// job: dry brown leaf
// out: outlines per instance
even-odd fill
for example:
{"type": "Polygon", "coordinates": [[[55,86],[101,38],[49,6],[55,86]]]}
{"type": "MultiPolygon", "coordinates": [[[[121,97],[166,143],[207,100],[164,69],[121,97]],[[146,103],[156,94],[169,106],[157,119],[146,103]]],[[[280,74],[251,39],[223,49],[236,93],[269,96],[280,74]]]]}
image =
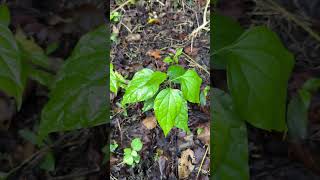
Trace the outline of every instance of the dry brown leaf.
{"type": "Polygon", "coordinates": [[[130,42],[135,41],[139,41],[141,39],[141,35],[139,34],[129,34],[126,38],[127,41],[130,42]]]}
{"type": "Polygon", "coordinates": [[[196,162],[195,161],[194,152],[190,149],[186,149],[186,150],[182,152],[181,157],[180,159],[179,157],[178,170],[179,179],[183,179],[188,178],[191,173],[194,169],[194,165],[192,163],[196,162]],[[191,162],[190,160],[191,158],[191,162]]]}
{"type": "Polygon", "coordinates": [[[157,50],[150,50],[146,53],[147,55],[156,59],[161,59],[161,51],[156,49],[157,50]]]}
{"type": "Polygon", "coordinates": [[[155,128],[157,125],[156,118],[153,116],[149,116],[151,117],[146,117],[142,122],[145,127],[150,130],[155,128]]]}
{"type": "Polygon", "coordinates": [[[193,47],[191,52],[191,46],[187,46],[189,47],[184,48],[184,52],[189,55],[192,56],[196,56],[198,54],[199,48],[197,48],[193,47]]]}
{"type": "Polygon", "coordinates": [[[205,124],[201,124],[198,128],[202,128],[203,130],[198,136],[197,134],[198,139],[203,143],[205,144],[209,144],[210,142],[210,123],[203,123],[205,124]]]}

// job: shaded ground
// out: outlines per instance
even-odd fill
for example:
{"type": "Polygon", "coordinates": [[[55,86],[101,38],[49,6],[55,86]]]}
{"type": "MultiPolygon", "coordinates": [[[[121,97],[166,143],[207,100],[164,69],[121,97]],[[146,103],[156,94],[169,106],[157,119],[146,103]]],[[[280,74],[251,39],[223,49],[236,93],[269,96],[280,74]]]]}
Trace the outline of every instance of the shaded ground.
{"type": "MultiPolygon", "coordinates": [[[[292,142],[288,137],[284,137],[284,134],[263,131],[249,126],[248,128],[250,160],[250,171],[251,179],[268,180],[270,179],[275,180],[292,179],[299,180],[311,180],[320,179],[319,152],[319,145],[320,91],[313,96],[309,113],[309,123],[308,136],[306,140],[302,142],[292,142]]],[[[288,21],[288,17],[276,9],[270,9],[264,1],[258,0],[238,0],[234,1],[222,0],[219,8],[222,13],[230,16],[239,21],[245,28],[254,25],[266,25],[278,34],[286,46],[295,56],[296,63],[289,84],[288,93],[290,99],[307,79],[314,77],[320,77],[320,41],[318,41],[307,32],[292,21],[288,21]]],[[[319,11],[320,5],[320,1],[303,1],[279,0],[278,3],[285,8],[295,16],[299,17],[301,22],[311,24],[311,28],[316,32],[320,32],[319,11]]],[[[217,84],[219,88],[225,89],[226,85],[225,72],[222,71],[215,72],[217,84]]]]}
{"type": "MultiPolygon", "coordinates": [[[[111,179],[178,179],[178,160],[183,152],[190,148],[194,153],[194,159],[192,163],[195,166],[188,178],[192,179],[197,176],[198,170],[200,173],[200,179],[209,179],[209,155],[206,151],[205,143],[209,142],[209,106],[201,107],[198,105],[189,103],[189,127],[192,132],[189,136],[180,130],[173,128],[166,139],[159,126],[152,129],[147,129],[142,123],[144,119],[154,117],[153,111],[142,113],[143,104],[139,103],[129,106],[127,110],[127,116],[124,116],[119,104],[124,93],[122,89],[117,95],[111,95],[111,114],[112,118],[111,125],[112,129],[111,138],[111,142],[116,141],[119,146],[114,153],[111,154],[111,179]],[[122,163],[123,155],[123,149],[130,146],[131,140],[137,137],[141,138],[143,142],[143,148],[141,152],[141,162],[133,168],[122,163]],[[198,136],[197,133],[197,128],[203,128],[204,132],[198,136]],[[201,161],[205,156],[204,160],[200,171],[201,161]]],[[[141,1],[136,4],[131,6],[125,6],[122,11],[122,16],[120,22],[112,24],[112,32],[119,32],[117,42],[112,43],[111,60],[114,65],[116,70],[129,80],[133,77],[134,73],[143,68],[149,68],[155,70],[165,71],[168,66],[162,61],[169,53],[180,47],[184,48],[184,51],[189,57],[182,55],[180,59],[180,64],[185,67],[193,67],[195,63],[190,63],[190,58],[205,69],[209,69],[209,32],[202,31],[201,35],[194,38],[193,47],[193,51],[191,52],[191,42],[188,38],[192,31],[201,25],[203,13],[206,1],[168,1],[164,4],[154,1],[149,2],[145,1],[141,1]],[[149,17],[159,19],[157,23],[148,24],[149,17]]],[[[203,80],[202,89],[209,84],[209,74],[200,68],[196,67],[196,70],[203,80]]],[[[119,6],[113,0],[111,3],[111,10],[119,6]]]]}
{"type": "MultiPolygon", "coordinates": [[[[11,107],[15,105],[3,94],[0,93],[0,102],[6,102],[3,110],[4,114],[0,114],[0,120],[5,116],[11,116],[0,122],[0,172],[7,172],[17,167],[19,167],[14,175],[9,178],[10,179],[52,179],[72,179],[80,177],[86,179],[103,179],[107,173],[102,165],[103,154],[101,150],[107,141],[105,133],[106,126],[104,126],[67,133],[53,133],[51,137],[52,142],[40,150],[37,146],[31,143],[25,135],[21,134],[21,130],[36,133],[39,123],[42,109],[48,99],[48,89],[33,81],[30,81],[24,96],[24,101],[20,112],[16,112],[11,107]],[[51,171],[47,171],[40,168],[41,160],[50,145],[52,147],[55,163],[55,169],[51,171]]],[[[51,0],[47,1],[35,0],[19,0],[11,1],[7,1],[11,12],[11,23],[10,28],[14,33],[18,27],[22,29],[28,37],[32,37],[44,50],[53,43],[57,43],[58,47],[54,52],[50,54],[50,60],[52,64],[52,69],[55,70],[63,63],[63,59],[69,56],[76,43],[83,34],[104,23],[103,18],[103,2],[99,0],[86,1],[76,0],[78,1],[51,0]]]]}

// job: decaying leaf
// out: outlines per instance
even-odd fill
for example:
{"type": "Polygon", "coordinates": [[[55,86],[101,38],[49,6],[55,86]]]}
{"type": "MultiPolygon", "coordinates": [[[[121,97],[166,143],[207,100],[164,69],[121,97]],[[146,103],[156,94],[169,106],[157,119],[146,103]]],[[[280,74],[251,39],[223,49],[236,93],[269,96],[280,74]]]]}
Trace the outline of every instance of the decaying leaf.
{"type": "Polygon", "coordinates": [[[186,149],[188,150],[183,151],[180,160],[179,158],[178,171],[179,179],[183,179],[188,178],[190,174],[194,169],[194,165],[192,163],[196,162],[195,161],[194,152],[190,149],[186,149]]]}
{"type": "Polygon", "coordinates": [[[156,118],[153,116],[149,116],[151,117],[147,117],[142,121],[144,122],[142,122],[145,127],[150,130],[155,128],[157,125],[156,118]]]}
{"type": "Polygon", "coordinates": [[[146,53],[147,55],[156,59],[161,59],[161,51],[156,49],[157,50],[150,50],[146,53]]]}
{"type": "Polygon", "coordinates": [[[130,42],[135,41],[139,41],[141,39],[141,35],[139,34],[129,34],[126,38],[127,41],[130,42]]]}
{"type": "Polygon", "coordinates": [[[210,124],[208,123],[204,123],[206,124],[202,124],[198,127],[204,130],[203,131],[197,135],[198,139],[204,144],[210,144],[210,124]]]}

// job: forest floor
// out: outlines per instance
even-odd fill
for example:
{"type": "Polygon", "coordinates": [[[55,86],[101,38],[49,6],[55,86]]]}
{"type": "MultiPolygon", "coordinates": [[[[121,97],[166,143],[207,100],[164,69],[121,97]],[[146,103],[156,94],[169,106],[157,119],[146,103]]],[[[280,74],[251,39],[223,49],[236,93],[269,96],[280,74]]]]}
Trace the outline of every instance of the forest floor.
{"type": "MultiPolygon", "coordinates": [[[[4,95],[0,93],[0,103],[5,102],[6,106],[1,106],[0,112],[5,112],[0,114],[0,177],[6,172],[15,172],[8,178],[13,180],[22,179],[34,180],[53,179],[88,179],[92,180],[104,179],[107,175],[106,167],[101,165],[104,157],[102,149],[107,143],[106,126],[103,126],[66,133],[51,133],[50,139],[53,141],[41,148],[36,145],[35,140],[41,116],[42,109],[48,100],[48,89],[34,81],[29,80],[20,112],[15,112],[15,105],[4,95]],[[50,145],[53,157],[43,161],[45,153],[50,145]]],[[[25,33],[29,40],[33,39],[41,48],[54,47],[49,59],[52,65],[51,69],[57,70],[63,62],[71,53],[74,47],[82,35],[100,25],[104,24],[104,4],[99,0],[94,0],[90,1],[84,0],[71,1],[58,0],[38,1],[36,0],[30,1],[8,0],[7,3],[9,7],[11,15],[11,23],[9,29],[15,34],[19,28],[25,33]]]]}
{"type": "MultiPolygon", "coordinates": [[[[188,112],[189,118],[188,123],[191,133],[187,134],[181,130],[173,128],[166,138],[163,132],[156,122],[155,116],[153,111],[142,112],[143,103],[137,103],[127,107],[127,115],[124,115],[123,110],[119,105],[125,90],[120,90],[117,95],[111,93],[111,132],[110,143],[119,145],[114,152],[111,152],[110,167],[111,172],[110,175],[112,179],[176,179],[184,177],[188,179],[195,179],[198,175],[200,179],[209,179],[210,169],[210,155],[208,149],[210,134],[210,111],[209,106],[210,102],[207,98],[207,105],[203,106],[188,103],[188,112]],[[141,138],[143,145],[141,152],[141,160],[136,166],[132,167],[123,163],[123,150],[130,146],[131,140],[135,138],[141,138]],[[183,159],[186,162],[180,165],[179,160],[183,159]]],[[[128,5],[118,10],[121,14],[119,22],[111,23],[111,30],[116,37],[113,41],[111,46],[111,63],[113,63],[115,70],[124,76],[128,80],[132,79],[134,73],[143,68],[147,68],[160,71],[165,71],[169,66],[162,61],[168,54],[174,52],[178,48],[183,48],[183,53],[180,58],[179,63],[183,67],[194,68],[203,80],[201,90],[210,85],[209,66],[210,59],[209,55],[210,45],[209,31],[203,30],[196,36],[190,38],[191,33],[203,23],[203,16],[207,1],[202,0],[196,1],[165,1],[165,4],[155,0],[156,1],[140,1],[133,5],[128,5]],[[149,21],[153,18],[153,22],[149,21]]],[[[122,2],[111,1],[111,11],[120,6],[122,2]]],[[[209,9],[206,17],[209,19],[209,9]]]]}
{"type": "MultiPolygon", "coordinates": [[[[319,10],[320,4],[312,3],[317,1],[299,1],[281,0],[275,1],[280,5],[276,8],[271,8],[266,1],[258,0],[236,0],[232,1],[226,0],[221,0],[218,9],[218,11],[225,15],[230,16],[234,19],[240,22],[242,26],[247,27],[258,25],[264,25],[268,27],[278,34],[284,44],[295,55],[295,66],[288,87],[289,100],[303,84],[307,80],[313,77],[320,77],[320,41],[309,32],[299,26],[294,22],[287,19],[291,17],[282,12],[283,7],[288,12],[299,19],[299,21],[307,24],[315,32],[320,32],[319,10]]],[[[249,147],[249,155],[250,175],[252,180],[282,180],[286,179],[305,180],[313,180],[320,179],[319,149],[320,115],[320,92],[313,95],[309,111],[308,130],[308,136],[305,140],[299,141],[293,141],[285,134],[260,130],[248,125],[249,147]]],[[[225,71],[216,71],[214,75],[221,74],[215,81],[219,88],[225,89],[226,85],[225,71]]]]}

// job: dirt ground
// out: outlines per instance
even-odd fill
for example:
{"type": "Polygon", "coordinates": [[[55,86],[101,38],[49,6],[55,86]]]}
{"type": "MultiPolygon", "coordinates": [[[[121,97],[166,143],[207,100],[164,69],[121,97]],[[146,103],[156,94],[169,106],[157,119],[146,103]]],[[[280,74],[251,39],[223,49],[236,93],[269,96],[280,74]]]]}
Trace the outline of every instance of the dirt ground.
{"type": "MultiPolygon", "coordinates": [[[[48,89],[34,81],[30,81],[25,95],[21,110],[17,112],[9,108],[5,112],[13,116],[12,119],[0,123],[0,172],[8,172],[15,169],[15,173],[9,178],[14,180],[21,179],[35,180],[52,179],[102,179],[107,176],[106,168],[102,164],[103,157],[104,155],[101,150],[107,141],[105,130],[107,126],[103,126],[71,132],[61,133],[52,133],[50,137],[53,143],[48,143],[48,145],[41,149],[32,143],[21,131],[37,134],[37,128],[39,124],[42,109],[48,100],[48,89]],[[40,168],[41,160],[49,146],[51,146],[55,161],[55,169],[51,171],[47,171],[40,168]],[[5,124],[7,128],[3,128],[5,124]]],[[[40,0],[9,0],[7,1],[11,14],[11,20],[10,29],[15,33],[18,27],[23,30],[27,36],[34,39],[36,43],[44,49],[53,43],[58,43],[58,48],[50,55],[50,59],[53,69],[58,68],[71,53],[75,45],[82,35],[100,25],[105,23],[104,18],[103,1],[97,0],[88,1],[80,0],[75,1],[55,0],[42,1],[40,0]]],[[[0,100],[8,101],[7,97],[0,94],[0,100]]]]}
{"type": "MultiPolygon", "coordinates": [[[[309,112],[309,118],[308,137],[305,141],[294,142],[288,138],[284,138],[284,134],[280,133],[262,131],[248,125],[250,168],[250,175],[252,180],[282,180],[286,179],[305,180],[313,180],[320,179],[319,153],[320,111],[320,93],[318,92],[313,96],[309,112]]],[[[265,1],[259,0],[237,0],[233,1],[227,0],[221,0],[218,9],[224,14],[232,17],[240,22],[245,27],[249,27],[255,25],[266,25],[278,34],[286,46],[295,56],[296,63],[289,84],[288,91],[289,99],[301,87],[306,80],[315,77],[320,77],[320,41],[318,40],[305,30],[292,21],[288,21],[288,16],[283,14],[279,8],[273,9],[268,6],[265,1]]],[[[309,1],[277,0],[278,3],[281,7],[286,9],[295,16],[299,17],[300,21],[311,25],[314,32],[320,32],[319,10],[320,1],[309,1]]],[[[226,86],[225,71],[217,71],[214,73],[219,75],[214,81],[220,88],[225,89],[226,86]]]]}
{"type": "MultiPolygon", "coordinates": [[[[186,55],[182,55],[179,64],[185,67],[194,67],[203,80],[201,89],[210,84],[210,74],[202,69],[209,70],[209,53],[210,47],[209,36],[209,32],[204,30],[191,41],[189,36],[203,21],[203,17],[206,1],[201,0],[197,1],[166,1],[165,4],[153,1],[140,1],[134,5],[126,6],[121,10],[122,15],[120,22],[111,24],[112,32],[119,33],[117,41],[112,43],[111,54],[111,60],[116,70],[125,77],[130,80],[137,71],[143,68],[149,68],[153,70],[165,71],[168,67],[163,61],[164,57],[179,47],[183,48],[186,55]],[[159,20],[155,23],[148,23],[149,18],[155,18],[159,20]],[[196,66],[191,62],[190,58],[203,68],[196,66]]],[[[111,164],[111,179],[178,179],[178,160],[181,156],[183,152],[191,150],[194,154],[192,162],[193,167],[190,174],[187,175],[188,179],[195,179],[199,170],[199,179],[209,179],[210,156],[206,145],[209,141],[210,134],[209,125],[210,119],[209,110],[209,106],[200,107],[199,105],[188,103],[189,109],[189,127],[192,133],[188,135],[175,127],[165,139],[163,132],[158,125],[153,129],[147,129],[142,122],[147,118],[154,118],[153,110],[142,114],[143,103],[137,103],[128,107],[127,112],[127,116],[124,116],[119,104],[124,93],[122,89],[117,95],[111,95],[111,142],[116,142],[119,146],[114,153],[111,153],[110,166],[111,164]],[[138,137],[143,141],[143,148],[141,151],[141,162],[133,168],[122,163],[123,155],[123,149],[130,146],[131,139],[138,137]],[[197,128],[203,128],[203,134],[197,135],[197,128]]],[[[117,8],[122,2],[111,1],[111,10],[117,8]]]]}

